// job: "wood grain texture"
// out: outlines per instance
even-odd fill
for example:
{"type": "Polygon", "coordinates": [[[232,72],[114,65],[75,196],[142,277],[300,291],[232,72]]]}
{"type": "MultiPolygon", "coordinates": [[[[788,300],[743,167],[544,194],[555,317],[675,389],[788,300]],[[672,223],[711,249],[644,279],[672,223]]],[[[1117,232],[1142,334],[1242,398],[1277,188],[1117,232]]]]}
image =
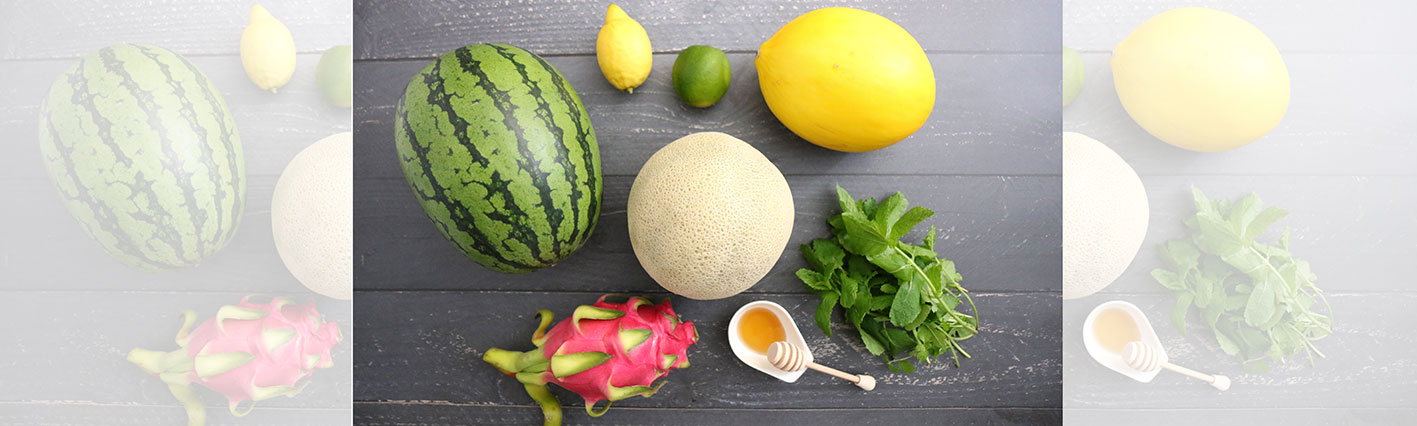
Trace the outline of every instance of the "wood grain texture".
{"type": "Polygon", "coordinates": [[[1140,424],[1151,426],[1191,426],[1201,422],[1208,424],[1248,425],[1263,424],[1297,424],[1324,425],[1334,424],[1353,425],[1386,425],[1401,424],[1417,415],[1417,409],[1407,408],[1357,408],[1335,409],[1311,408],[1298,408],[1270,409],[1263,408],[1235,409],[1200,408],[1189,409],[1067,409],[1064,413],[1064,424],[1091,425],[1140,424]]]}
{"type": "MultiPolygon", "coordinates": [[[[74,407],[123,405],[163,407],[176,419],[185,417],[179,405],[161,381],[142,372],[124,359],[128,351],[137,347],[159,350],[177,350],[174,338],[183,323],[179,312],[187,308],[197,312],[200,321],[212,317],[221,306],[238,303],[247,293],[203,293],[126,291],[0,291],[0,323],[34,327],[42,322],[43,332],[6,333],[7,344],[0,346],[0,358],[6,361],[0,372],[0,402],[36,403],[38,412],[47,412],[46,406],[74,407]],[[37,374],[48,370],[54,374],[37,374]]],[[[325,300],[306,292],[271,294],[302,303],[313,299],[323,317],[340,325],[347,339],[333,350],[334,366],[315,372],[309,386],[296,398],[277,398],[258,403],[257,413],[266,407],[305,408],[350,408],[354,349],[349,339],[352,328],[352,303],[325,300]]],[[[198,392],[212,413],[228,414],[224,397],[202,388],[198,392]]]]}
{"type": "MultiPolygon", "coordinates": [[[[797,246],[830,235],[825,219],[838,211],[833,185],[840,184],[858,197],[884,198],[899,189],[912,203],[937,211],[909,239],[919,239],[930,224],[941,228],[936,249],[959,266],[967,288],[978,291],[1057,291],[1061,279],[1060,180],[1057,176],[1020,177],[878,176],[788,176],[793,192],[796,215],[793,233],[777,265],[749,292],[806,292],[801,282],[792,274],[805,265],[797,246]]],[[[355,182],[355,265],[357,289],[530,290],[621,291],[625,292],[656,291],[661,289],[641,268],[629,242],[625,208],[633,177],[609,177],[605,183],[602,212],[597,227],[587,245],[559,265],[529,274],[504,274],[491,271],[470,260],[444,239],[416,202],[403,179],[360,179],[355,182]]]]}
{"type": "MultiPolygon", "coordinates": [[[[634,398],[615,403],[616,407],[776,409],[883,408],[1057,408],[1060,373],[1060,300],[1057,293],[1002,294],[974,293],[974,299],[982,314],[980,335],[961,344],[974,356],[955,368],[947,357],[912,374],[890,373],[878,357],[870,355],[838,313],[833,319],[833,337],[825,337],[809,318],[819,299],[814,295],[790,294],[741,295],[718,301],[673,300],[675,311],[698,328],[701,340],[690,349],[691,367],[670,373],[668,384],[652,398],[634,398]],[[823,374],[809,373],[794,384],[783,383],[745,366],[731,354],[726,339],[727,323],[739,306],[753,300],[772,300],[792,312],[817,361],[841,370],[871,374],[879,380],[875,391],[863,392],[849,384],[823,374]]],[[[536,309],[550,309],[562,319],[578,305],[593,303],[599,292],[419,292],[361,292],[356,299],[356,329],[360,334],[355,398],[359,401],[440,401],[495,406],[532,404],[520,385],[479,360],[488,347],[529,351],[536,309]]],[[[573,423],[584,419],[583,404],[574,394],[555,387],[573,423]]],[[[659,293],[650,297],[659,300],[667,293],[659,293]]]]}
{"type": "MultiPolygon", "coordinates": [[[[107,425],[124,426],[180,425],[186,423],[186,415],[180,406],[149,405],[125,403],[119,404],[106,404],[66,401],[15,403],[0,401],[0,424],[35,426],[107,425]]],[[[272,426],[346,425],[352,422],[352,408],[297,408],[263,407],[255,410],[245,417],[233,417],[223,404],[208,407],[206,426],[248,426],[253,425],[272,426]]]]}
{"type": "Polygon", "coordinates": [[[1314,343],[1328,357],[1317,358],[1313,367],[1303,355],[1288,364],[1276,367],[1268,374],[1244,374],[1238,361],[1224,354],[1194,311],[1187,326],[1192,335],[1183,337],[1170,323],[1169,314],[1175,298],[1166,294],[1119,294],[1097,295],[1067,303],[1064,312],[1064,391],[1067,408],[1149,409],[1310,408],[1390,408],[1411,409],[1417,402],[1417,363],[1411,357],[1411,348],[1417,347],[1417,337],[1410,332],[1410,324],[1417,322],[1417,312],[1410,308],[1417,303],[1417,293],[1346,293],[1328,292],[1327,296],[1334,309],[1334,335],[1314,343]],[[1172,363],[1206,372],[1230,376],[1234,385],[1224,394],[1198,381],[1165,371],[1148,384],[1139,383],[1105,368],[1090,358],[1081,342],[1082,324],[1092,307],[1111,298],[1134,302],[1150,319],[1172,363]]]}
{"type": "MultiPolygon", "coordinates": [[[[672,410],[646,409],[630,407],[618,407],[600,418],[590,418],[577,408],[568,406],[568,424],[599,424],[629,426],[778,424],[784,425],[840,424],[870,426],[894,426],[912,424],[934,424],[941,421],[958,426],[989,426],[1061,424],[1061,412],[1053,409],[1013,408],[966,408],[944,409],[921,408],[853,409],[694,409],[679,408],[672,410]]],[[[360,402],[355,405],[354,421],[361,425],[384,426],[419,424],[506,425],[513,424],[536,424],[542,420],[539,408],[530,405],[514,406],[467,405],[401,401],[397,402],[360,402]]]]}
{"type": "Polygon", "coordinates": [[[1199,6],[1225,11],[1247,20],[1262,30],[1282,52],[1332,52],[1355,53],[1398,52],[1417,53],[1417,46],[1410,42],[1411,37],[1394,36],[1412,34],[1411,23],[1417,19],[1417,3],[1401,1],[1369,0],[1338,2],[1318,0],[1064,0],[1063,15],[1063,44],[1080,50],[1108,52],[1138,25],[1155,15],[1175,8],[1199,6]]]}
{"type": "Polygon", "coordinates": [[[1147,133],[1128,116],[1117,97],[1108,61],[1111,53],[1084,53],[1088,79],[1079,97],[1064,110],[1064,129],[1089,136],[1108,145],[1131,164],[1139,175],[1411,175],[1416,174],[1417,144],[1412,143],[1417,132],[1417,121],[1410,119],[1417,108],[1417,81],[1410,77],[1417,67],[1417,54],[1288,54],[1284,56],[1291,78],[1291,101],[1287,114],[1277,128],[1264,137],[1242,148],[1222,153],[1197,153],[1168,145],[1147,133]]]}
{"type": "MultiPolygon", "coordinates": [[[[843,6],[865,9],[889,18],[910,32],[927,51],[1008,52],[1055,52],[1058,44],[1060,3],[1053,1],[1007,0],[913,0],[889,1],[796,0],[784,2],[744,0],[704,1],[675,0],[648,2],[619,2],[629,15],[644,26],[656,52],[676,52],[693,44],[709,44],[725,51],[753,52],[784,24],[803,13],[824,7],[843,6]]],[[[593,54],[597,34],[604,22],[606,3],[586,0],[560,1],[541,0],[475,3],[400,0],[359,2],[355,12],[356,59],[431,58],[468,43],[509,42],[542,55],[593,54]]]]}
{"type": "MultiPolygon", "coordinates": [[[[68,0],[64,1],[7,1],[0,5],[0,61],[63,58],[76,58],[113,43],[156,43],[185,56],[238,55],[241,35],[248,22],[251,3],[225,0],[133,0],[115,1],[93,0],[68,0]]],[[[299,53],[320,53],[332,46],[351,44],[351,2],[335,0],[289,0],[262,4],[290,29],[299,53]]]]}
{"type": "Polygon", "coordinates": [[[612,89],[602,76],[592,53],[606,4],[575,0],[559,2],[415,3],[400,1],[356,3],[356,305],[359,336],[355,421],[361,424],[532,424],[542,417],[519,385],[497,374],[478,359],[487,347],[529,350],[530,313],[545,307],[562,315],[606,292],[666,295],[641,269],[627,238],[624,203],[635,174],[650,155],[674,139],[698,131],[725,131],[756,146],[789,178],[797,214],[792,240],[773,271],[748,293],[716,302],[674,298],[675,309],[698,326],[703,339],[692,351],[693,367],[676,371],[655,398],[626,400],[601,419],[588,418],[574,395],[558,389],[570,424],[743,424],[837,422],[876,424],[1057,424],[1061,421],[1060,246],[1060,87],[1057,79],[1058,3],[1028,1],[756,2],[752,1],[620,3],[648,29],[657,53],[651,78],[631,96],[612,89]],[[606,178],[602,216],[589,244],[560,265],[527,275],[495,274],[466,259],[441,237],[412,199],[393,152],[392,113],[410,78],[432,58],[454,48],[480,42],[506,42],[544,55],[577,89],[595,124],[606,178]],[[958,264],[983,313],[983,335],[964,343],[973,356],[959,368],[938,363],[912,375],[893,374],[863,348],[854,331],[839,328],[827,339],[807,320],[818,302],[791,273],[803,265],[795,245],[826,235],[825,217],[835,209],[831,189],[838,182],[859,196],[881,197],[897,190],[939,214],[928,222],[941,226],[940,251],[958,264]],[[752,59],[758,45],[790,18],[824,5],[844,5],[877,11],[911,31],[928,52],[937,76],[937,107],[921,131],[894,147],[866,154],[839,154],[802,141],[778,122],[762,100],[752,59]],[[870,394],[817,373],[789,386],[751,370],[729,355],[723,334],[732,311],[752,299],[776,300],[794,313],[821,361],[836,368],[873,373],[882,383],[870,394]],[[677,51],[692,44],[707,44],[728,51],[735,78],[725,99],[709,110],[685,107],[670,88],[670,70],[677,51]]]}
{"type": "MultiPolygon", "coordinates": [[[[714,131],[725,132],[756,146],[785,174],[897,174],[1052,175],[1061,174],[1061,156],[1058,141],[1060,86],[1056,79],[1057,57],[1049,55],[989,55],[933,54],[929,56],[938,76],[935,108],[926,124],[911,137],[893,146],[869,153],[842,153],[817,147],[791,133],[769,110],[760,92],[751,54],[731,54],[734,79],[723,101],[708,109],[684,106],[672,89],[670,78],[674,55],[657,55],[649,80],[632,95],[616,90],[605,81],[593,56],[546,57],[573,84],[590,114],[600,145],[603,171],[608,175],[634,175],[655,151],[674,140],[693,132],[714,131]]],[[[411,77],[429,62],[422,60],[356,63],[356,169],[360,178],[401,177],[393,142],[395,106],[411,77]]]]}

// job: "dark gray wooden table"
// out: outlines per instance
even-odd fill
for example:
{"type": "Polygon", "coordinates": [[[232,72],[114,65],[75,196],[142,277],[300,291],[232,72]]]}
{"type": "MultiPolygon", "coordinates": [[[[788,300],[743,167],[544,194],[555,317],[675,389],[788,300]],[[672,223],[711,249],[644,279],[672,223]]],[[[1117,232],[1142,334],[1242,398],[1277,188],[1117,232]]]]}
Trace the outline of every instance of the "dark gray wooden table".
{"type": "Polygon", "coordinates": [[[534,310],[547,307],[562,317],[603,293],[667,295],[639,266],[627,238],[625,203],[635,172],[654,151],[676,138],[697,131],[722,131],[747,141],[766,154],[789,179],[798,213],[791,242],[767,277],[742,295],[714,302],[673,298],[675,309],[698,326],[703,340],[691,350],[692,367],[672,372],[665,387],[652,398],[625,399],[598,420],[586,416],[576,395],[558,388],[569,424],[1058,424],[1061,420],[1060,86],[1058,57],[1060,4],[1046,1],[715,1],[621,2],[622,6],[647,29],[657,55],[649,81],[632,95],[616,91],[601,77],[594,55],[594,42],[608,2],[539,1],[464,3],[401,0],[355,2],[356,75],[356,346],[355,422],[363,424],[536,424],[542,415],[520,385],[479,361],[487,347],[528,349],[534,310]],[[468,260],[439,235],[417,205],[399,170],[393,146],[393,108],[411,76],[433,58],[458,46],[487,42],[511,43],[543,55],[569,79],[587,106],[599,138],[606,183],[602,216],[589,244],[560,265],[524,276],[493,273],[468,260]],[[957,368],[944,361],[910,374],[890,373],[837,318],[833,338],[824,337],[809,320],[817,301],[791,273],[804,265],[796,245],[827,234],[824,221],[834,208],[832,187],[839,183],[858,196],[882,197],[896,190],[939,213],[927,223],[941,227],[938,249],[958,264],[982,314],[981,335],[964,343],[973,356],[957,368]],[[929,122],[912,137],[888,149],[864,154],[843,154],[819,148],[794,136],[773,117],[761,98],[752,61],[758,45],[794,16],[830,5],[849,5],[882,14],[908,29],[928,52],[937,76],[938,101],[929,122]],[[776,301],[791,310],[821,363],[874,375],[881,384],[870,394],[821,374],[810,373],[792,385],[747,368],[729,353],[725,335],[728,318],[743,303],[761,299],[776,301]],[[734,79],[726,98],[710,109],[693,109],[679,102],[668,82],[676,52],[692,44],[709,44],[729,53],[734,79]]]}
{"type": "Polygon", "coordinates": [[[1064,129],[1086,134],[1110,146],[1135,168],[1147,189],[1152,214],[1148,234],[1134,263],[1114,284],[1096,295],[1064,303],[1065,420],[1079,424],[1410,424],[1417,413],[1417,368],[1412,359],[1417,342],[1409,327],[1417,320],[1417,295],[1406,278],[1411,258],[1417,257],[1417,231],[1409,219],[1417,203],[1417,146],[1414,142],[1417,108],[1417,45],[1412,44],[1417,5],[1407,2],[1244,1],[1114,0],[1066,0],[1064,7],[1064,43],[1082,52],[1089,74],[1081,96],[1064,111],[1064,129]],[[1169,315],[1174,298],[1148,275],[1161,264],[1155,245],[1185,233],[1180,220],[1194,212],[1187,189],[1192,184],[1216,199],[1256,193],[1267,203],[1291,212],[1273,228],[1292,227],[1294,256],[1309,261],[1334,310],[1334,335],[1315,344],[1328,356],[1311,368],[1304,358],[1266,374],[1245,374],[1238,362],[1224,354],[1192,312],[1188,338],[1170,326],[1169,315]],[[1291,102],[1286,117],[1268,136],[1245,147],[1225,153],[1196,153],[1174,148],[1150,136],[1130,119],[1117,99],[1108,62],[1113,46],[1147,18],[1172,8],[1202,5],[1236,14],[1263,29],[1282,52],[1291,78],[1291,102]],[[1146,385],[1106,370],[1087,355],[1080,339],[1082,323],[1089,311],[1100,303],[1117,299],[1134,302],[1150,317],[1173,362],[1199,370],[1228,375],[1234,384],[1225,394],[1179,375],[1164,372],[1146,385]]]}
{"type": "MultiPolygon", "coordinates": [[[[286,271],[273,245],[269,211],[274,182],[292,157],[318,139],[351,129],[351,109],[328,106],[316,89],[314,71],[321,54],[331,46],[351,43],[352,6],[348,1],[300,0],[265,5],[294,33],[298,55],[297,71],[291,82],[274,95],[257,89],[247,78],[239,58],[239,39],[248,19],[251,2],[222,0],[176,1],[135,0],[131,1],[70,0],[50,2],[0,1],[0,194],[0,315],[0,406],[0,424],[185,424],[186,415],[163,383],[123,360],[131,348],[176,349],[173,338],[181,324],[180,309],[193,309],[204,319],[249,294],[280,295],[298,301],[315,300],[321,312],[352,337],[352,302],[328,299],[308,291],[286,271]],[[111,258],[70,218],[44,170],[37,136],[39,105],[55,78],[82,56],[112,43],[157,44],[188,58],[219,87],[237,124],[244,147],[248,186],[244,219],[231,244],[199,267],[158,274],[135,270],[111,258]]],[[[197,390],[207,405],[209,425],[300,425],[348,423],[352,412],[353,345],[350,339],[336,348],[334,367],[316,372],[309,387],[297,398],[278,398],[261,402],[247,418],[233,418],[219,393],[197,390]]]]}

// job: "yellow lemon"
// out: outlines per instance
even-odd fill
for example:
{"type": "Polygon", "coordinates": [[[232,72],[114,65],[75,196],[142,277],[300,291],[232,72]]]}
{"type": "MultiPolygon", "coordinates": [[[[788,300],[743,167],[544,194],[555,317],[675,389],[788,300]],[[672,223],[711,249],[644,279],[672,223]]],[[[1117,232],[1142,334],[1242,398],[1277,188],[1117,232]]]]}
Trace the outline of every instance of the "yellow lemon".
{"type": "Polygon", "coordinates": [[[1290,98],[1290,81],[1285,64],[1277,48],[1263,32],[1242,18],[1223,12],[1202,8],[1181,8],[1162,13],[1144,22],[1115,47],[1111,61],[1115,87],[1123,107],[1136,122],[1154,136],[1170,144],[1193,151],[1212,152],[1234,149],[1258,139],[1276,127],[1286,113],[1290,98]]]}
{"type": "Polygon", "coordinates": [[[907,31],[884,17],[857,9],[833,7],[809,12],[790,21],[760,47],[755,63],[759,76],[760,88],[769,107],[782,123],[799,136],[815,144],[838,151],[857,152],[876,150],[896,143],[919,129],[931,113],[935,99],[935,79],[929,60],[920,45],[907,31]]]}
{"type": "Polygon", "coordinates": [[[260,4],[252,6],[250,20],[241,37],[241,57],[243,66],[249,78],[260,88],[274,92],[289,81],[294,72],[296,64],[296,50],[292,35],[286,26],[274,17],[260,4]]]}
{"type": "Polygon", "coordinates": [[[618,5],[612,4],[608,8],[606,21],[597,38],[596,51],[599,67],[606,78],[614,87],[631,93],[647,79],[652,67],[652,48],[646,31],[640,24],[632,19],[618,5]]]}

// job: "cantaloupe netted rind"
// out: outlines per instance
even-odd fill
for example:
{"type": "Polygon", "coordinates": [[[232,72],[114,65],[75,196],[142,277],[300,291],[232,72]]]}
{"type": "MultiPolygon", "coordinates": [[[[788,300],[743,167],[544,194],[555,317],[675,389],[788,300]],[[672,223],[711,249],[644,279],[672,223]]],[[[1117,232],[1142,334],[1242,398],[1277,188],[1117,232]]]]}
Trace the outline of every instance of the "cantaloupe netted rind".
{"type": "Polygon", "coordinates": [[[1132,262],[1145,236],[1149,220],[1149,206],[1145,190],[1135,171],[1117,154],[1100,142],[1080,134],[1065,131],[1063,139],[1063,261],[1063,299],[1076,299],[1096,293],[1117,279],[1132,262]]]}
{"type": "Polygon", "coordinates": [[[747,143],[723,133],[705,132],[688,135],[663,147],[645,163],[632,185],[627,210],[629,233],[634,251],[645,271],[667,290],[687,298],[702,300],[730,297],[750,288],[768,272],[782,254],[790,236],[794,218],[793,200],[786,179],[767,158],[747,143]]]}
{"type": "Polygon", "coordinates": [[[342,300],[352,299],[352,179],[353,172],[352,137],[351,132],[342,132],[317,141],[297,154],[283,171],[275,187],[271,211],[273,236],[278,253],[287,268],[297,280],[316,293],[342,300]]]}

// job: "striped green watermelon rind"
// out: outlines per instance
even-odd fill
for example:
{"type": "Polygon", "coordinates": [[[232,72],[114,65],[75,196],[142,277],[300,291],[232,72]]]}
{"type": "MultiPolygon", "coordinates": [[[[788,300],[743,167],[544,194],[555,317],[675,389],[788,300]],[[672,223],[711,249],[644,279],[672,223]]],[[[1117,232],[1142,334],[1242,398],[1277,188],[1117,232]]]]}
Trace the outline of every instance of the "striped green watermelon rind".
{"type": "Polygon", "coordinates": [[[525,273],[556,264],[585,244],[594,228],[600,211],[602,180],[598,144],[588,115],[576,91],[555,68],[537,55],[507,44],[483,44],[459,48],[438,58],[412,78],[396,108],[395,139],[402,170],[419,203],[440,232],[471,260],[495,271],[525,273]]]}
{"type": "Polygon", "coordinates": [[[240,224],[246,188],[243,153],[235,123],[218,88],[188,60],[170,51],[151,45],[120,44],[105,48],[83,57],[55,80],[42,104],[38,129],[42,155],[51,180],[68,210],[87,234],[114,257],[127,264],[149,270],[173,270],[197,264],[227,246],[240,224]]]}

